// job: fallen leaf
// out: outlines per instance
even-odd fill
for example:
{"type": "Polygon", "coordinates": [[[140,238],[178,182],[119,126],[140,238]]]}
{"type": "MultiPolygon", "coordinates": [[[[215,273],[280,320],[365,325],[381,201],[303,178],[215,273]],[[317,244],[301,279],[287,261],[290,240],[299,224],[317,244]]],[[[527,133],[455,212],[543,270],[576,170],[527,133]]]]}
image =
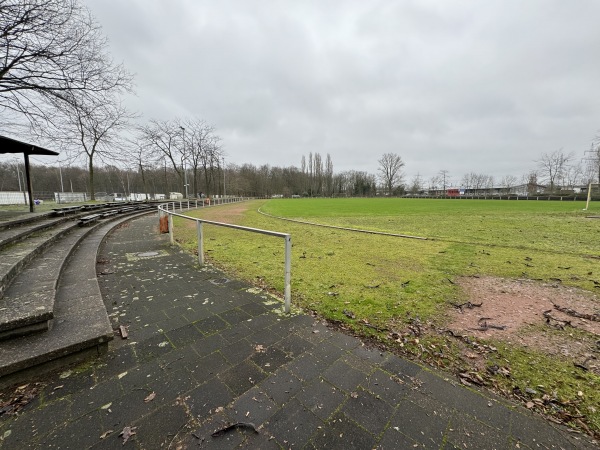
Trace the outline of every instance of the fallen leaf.
{"type": "Polygon", "coordinates": [[[358,399],[358,393],[354,392],[353,391],[350,395],[351,397],[356,399],[357,397],[358,399]]]}
{"type": "Polygon", "coordinates": [[[147,403],[151,401],[156,397],[156,393],[155,392],[151,392],[143,401],[147,403]]]}
{"type": "Polygon", "coordinates": [[[125,426],[119,436],[121,436],[123,440],[123,444],[124,444],[128,441],[130,437],[136,434],[135,429],[138,427],[133,427],[125,426]]]}
{"type": "Polygon", "coordinates": [[[104,439],[109,435],[114,432],[112,431],[114,430],[108,430],[104,432],[100,437],[100,439],[104,439]]]}

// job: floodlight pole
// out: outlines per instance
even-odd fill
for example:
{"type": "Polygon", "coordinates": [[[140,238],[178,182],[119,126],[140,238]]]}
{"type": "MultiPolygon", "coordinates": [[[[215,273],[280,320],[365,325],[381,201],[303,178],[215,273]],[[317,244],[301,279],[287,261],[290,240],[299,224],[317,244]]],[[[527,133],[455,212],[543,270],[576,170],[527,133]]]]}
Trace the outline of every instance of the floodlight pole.
{"type": "Polygon", "coordinates": [[[182,131],[183,137],[183,161],[184,165],[183,166],[184,173],[185,193],[185,198],[188,199],[188,188],[187,173],[186,160],[187,156],[185,150],[185,129],[183,126],[179,126],[182,131]]]}

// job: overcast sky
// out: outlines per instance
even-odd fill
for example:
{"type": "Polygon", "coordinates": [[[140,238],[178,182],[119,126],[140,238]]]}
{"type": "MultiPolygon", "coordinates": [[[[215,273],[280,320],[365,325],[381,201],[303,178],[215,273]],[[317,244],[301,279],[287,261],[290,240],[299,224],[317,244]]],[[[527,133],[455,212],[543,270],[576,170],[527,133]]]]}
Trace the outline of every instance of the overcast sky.
{"type": "Polygon", "coordinates": [[[407,179],[418,173],[427,179],[444,169],[456,183],[466,172],[520,176],[534,167],[541,154],[562,148],[581,158],[600,129],[600,0],[481,0],[465,1],[429,0],[397,1],[185,0],[84,0],[108,36],[114,57],[136,74],[137,97],[128,99],[126,104],[143,115],[141,120],[198,117],[215,126],[223,140],[228,162],[300,166],[301,157],[311,152],[331,153],[335,172],[354,169],[376,173],[380,156],[389,151],[403,157],[407,179]]]}

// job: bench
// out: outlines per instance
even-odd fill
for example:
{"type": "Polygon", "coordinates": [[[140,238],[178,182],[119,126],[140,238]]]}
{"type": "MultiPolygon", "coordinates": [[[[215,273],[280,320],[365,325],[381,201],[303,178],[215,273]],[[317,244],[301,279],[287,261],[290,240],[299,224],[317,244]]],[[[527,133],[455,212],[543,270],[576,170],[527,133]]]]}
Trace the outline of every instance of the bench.
{"type": "Polygon", "coordinates": [[[82,226],[94,222],[104,216],[101,214],[91,214],[93,215],[84,216],[79,218],[79,225],[82,226]]]}
{"type": "Polygon", "coordinates": [[[53,213],[53,215],[61,215],[59,214],[65,215],[69,213],[72,213],[77,212],[82,210],[82,206],[77,205],[79,206],[71,206],[67,207],[55,208],[52,209],[53,213]]]}
{"type": "Polygon", "coordinates": [[[89,205],[84,205],[83,208],[85,210],[93,210],[106,207],[106,204],[87,204],[89,205]]]}
{"type": "Polygon", "coordinates": [[[118,212],[121,213],[126,213],[131,212],[137,210],[137,207],[132,206],[128,207],[120,208],[118,212]]]}
{"type": "Polygon", "coordinates": [[[103,217],[109,217],[117,214],[120,211],[117,209],[114,209],[107,211],[102,214],[103,217]]]}

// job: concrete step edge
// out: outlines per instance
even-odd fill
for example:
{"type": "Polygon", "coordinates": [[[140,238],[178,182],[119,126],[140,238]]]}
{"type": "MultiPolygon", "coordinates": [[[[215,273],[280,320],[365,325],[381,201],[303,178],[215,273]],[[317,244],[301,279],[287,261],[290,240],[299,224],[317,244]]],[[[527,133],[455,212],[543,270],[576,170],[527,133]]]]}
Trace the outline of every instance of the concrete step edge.
{"type": "Polygon", "coordinates": [[[98,251],[102,241],[111,230],[122,223],[136,217],[155,212],[151,211],[137,212],[126,217],[121,216],[117,219],[100,223],[80,243],[72,254],[62,272],[66,272],[71,264],[75,266],[82,279],[89,283],[84,286],[85,295],[68,294],[69,288],[78,284],[72,279],[70,285],[63,284],[60,280],[56,292],[57,296],[53,326],[46,332],[0,342],[0,386],[7,385],[14,374],[24,371],[43,372],[48,365],[60,364],[61,359],[68,360],[73,354],[84,353],[89,356],[88,350],[97,348],[92,354],[100,353],[107,349],[108,343],[115,336],[100,291],[96,274],[96,263],[98,251]]]}

